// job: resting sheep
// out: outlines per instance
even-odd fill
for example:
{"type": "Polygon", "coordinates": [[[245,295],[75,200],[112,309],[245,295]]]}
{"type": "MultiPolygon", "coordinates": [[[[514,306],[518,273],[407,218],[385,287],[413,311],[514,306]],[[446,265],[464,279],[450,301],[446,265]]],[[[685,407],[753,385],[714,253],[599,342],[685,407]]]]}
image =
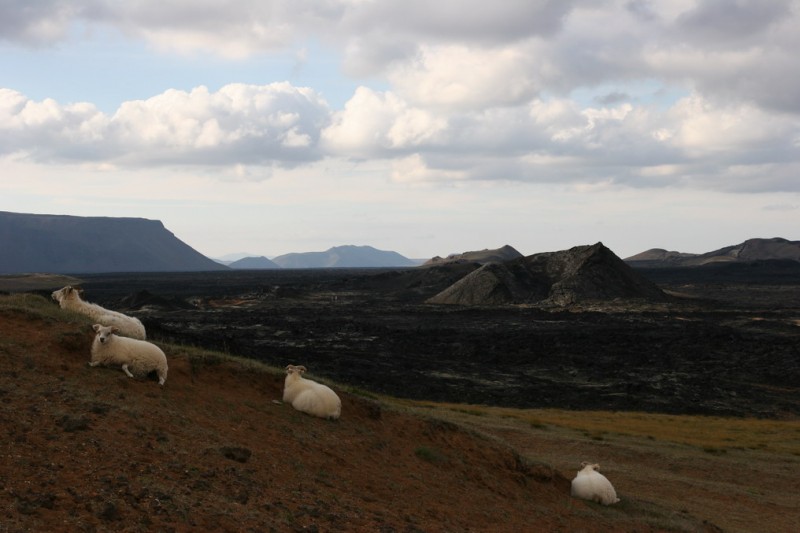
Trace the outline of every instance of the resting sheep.
{"type": "Polygon", "coordinates": [[[304,366],[287,365],[283,396],[283,401],[291,404],[297,410],[320,418],[339,419],[341,412],[341,400],[333,390],[327,386],[302,377],[302,373],[307,372],[304,366]]]}
{"type": "Polygon", "coordinates": [[[571,496],[596,502],[605,505],[610,505],[620,501],[616,494],[615,490],[610,482],[605,476],[598,472],[600,464],[591,464],[587,462],[581,462],[582,470],[578,471],[576,477],[572,480],[571,487],[571,496]]]}
{"type": "Polygon", "coordinates": [[[121,365],[123,370],[129,377],[133,378],[134,374],[145,375],[152,371],[157,371],[159,384],[163,386],[166,380],[168,368],[165,354],[159,347],[149,342],[115,335],[118,329],[114,326],[104,326],[96,323],[93,328],[96,333],[91,350],[91,360],[89,365],[93,367],[102,364],[112,364],[121,365]]]}
{"type": "Polygon", "coordinates": [[[144,340],[146,336],[145,328],[139,319],[114,311],[106,309],[99,305],[85,301],[81,299],[79,290],[71,286],[66,286],[50,294],[53,300],[57,301],[62,309],[70,310],[88,316],[94,321],[106,326],[116,326],[120,334],[131,338],[144,340]]]}

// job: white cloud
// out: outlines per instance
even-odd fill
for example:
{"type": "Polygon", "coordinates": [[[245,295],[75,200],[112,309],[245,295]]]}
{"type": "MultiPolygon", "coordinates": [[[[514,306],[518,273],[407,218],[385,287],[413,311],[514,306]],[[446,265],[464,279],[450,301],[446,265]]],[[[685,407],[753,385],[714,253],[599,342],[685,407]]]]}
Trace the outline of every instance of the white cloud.
{"type": "Polygon", "coordinates": [[[170,90],[146,100],[125,102],[112,116],[107,116],[88,104],[61,105],[52,100],[34,102],[13,91],[0,89],[0,136],[5,153],[20,152],[37,161],[67,161],[75,159],[105,161],[127,166],[170,165],[230,165],[234,164],[291,165],[318,159],[321,155],[317,146],[320,132],[330,119],[330,111],[323,99],[310,89],[294,87],[286,82],[261,86],[231,84],[214,93],[202,86],[189,92],[170,90]]]}
{"type": "Polygon", "coordinates": [[[336,113],[331,124],[322,134],[325,146],[331,155],[338,156],[360,158],[391,156],[397,153],[402,154],[431,142],[446,125],[446,121],[424,110],[414,108],[392,93],[380,93],[365,87],[359,87],[351,100],[346,103],[344,111],[336,113]]]}
{"type": "Polygon", "coordinates": [[[415,105],[427,108],[466,109],[524,104],[533,98],[541,86],[536,79],[536,59],[527,47],[476,48],[460,45],[439,46],[421,46],[417,55],[413,60],[399,64],[389,70],[387,77],[397,93],[415,105]]]}

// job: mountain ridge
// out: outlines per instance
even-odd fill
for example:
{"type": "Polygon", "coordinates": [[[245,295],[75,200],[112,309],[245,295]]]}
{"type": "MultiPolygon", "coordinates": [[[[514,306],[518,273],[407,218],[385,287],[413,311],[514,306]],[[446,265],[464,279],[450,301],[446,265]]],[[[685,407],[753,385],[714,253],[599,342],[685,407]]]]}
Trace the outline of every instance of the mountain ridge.
{"type": "Polygon", "coordinates": [[[653,248],[627,258],[623,260],[632,266],[649,267],[683,267],[702,266],[721,263],[738,263],[758,261],[785,260],[800,261],[800,241],[791,241],[785,238],[775,237],[773,238],[752,238],[735,245],[726,246],[716,250],[700,254],[669,251],[659,248],[653,248]]]}

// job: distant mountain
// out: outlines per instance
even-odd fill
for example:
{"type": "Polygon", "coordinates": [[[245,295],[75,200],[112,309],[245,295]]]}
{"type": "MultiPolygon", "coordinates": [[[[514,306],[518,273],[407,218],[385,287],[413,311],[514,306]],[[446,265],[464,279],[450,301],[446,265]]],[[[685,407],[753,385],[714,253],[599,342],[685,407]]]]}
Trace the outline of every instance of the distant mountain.
{"type": "Polygon", "coordinates": [[[735,263],[778,260],[785,260],[800,261],[800,241],[791,241],[781,238],[764,239],[760,238],[754,238],[737,245],[729,246],[710,252],[702,254],[692,254],[676,252],[670,252],[660,249],[652,249],[625,259],[628,264],[637,267],[672,267],[699,266],[723,263],[735,263]]]}
{"type": "Polygon", "coordinates": [[[657,286],[640,275],[601,243],[575,247],[568,250],[536,254],[501,263],[488,263],[471,272],[443,291],[429,299],[427,303],[466,305],[493,305],[517,303],[533,303],[549,305],[569,305],[582,302],[626,299],[663,300],[666,296],[657,286]]]}
{"type": "Polygon", "coordinates": [[[0,274],[43,272],[48,273],[154,272],[161,271],[170,272],[227,270],[227,268],[197,252],[166,229],[160,221],[139,218],[87,217],[0,212],[0,274]]]}
{"type": "Polygon", "coordinates": [[[668,251],[664,249],[655,248],[627,258],[624,260],[629,263],[635,263],[641,265],[645,263],[663,263],[664,265],[679,266],[684,260],[697,256],[697,254],[685,253],[674,251],[668,251]]]}
{"type": "Polygon", "coordinates": [[[253,270],[260,269],[279,269],[282,267],[274,262],[263,256],[256,257],[246,257],[228,264],[229,268],[236,269],[249,269],[253,270]]]}
{"type": "Polygon", "coordinates": [[[211,258],[220,263],[228,265],[233,262],[244,258],[251,257],[258,257],[258,254],[254,253],[246,252],[238,252],[226,254],[222,256],[216,257],[211,258]]]}
{"type": "Polygon", "coordinates": [[[425,262],[422,266],[433,266],[451,263],[472,262],[483,264],[491,262],[504,262],[522,257],[522,254],[508,244],[498,249],[486,249],[479,251],[471,251],[458,254],[451,254],[444,258],[437,256],[425,262]]]}
{"type": "Polygon", "coordinates": [[[283,268],[326,268],[349,267],[397,267],[416,266],[417,263],[395,252],[378,250],[369,246],[360,246],[346,245],[331,248],[323,252],[290,253],[273,258],[273,262],[283,268]]]}

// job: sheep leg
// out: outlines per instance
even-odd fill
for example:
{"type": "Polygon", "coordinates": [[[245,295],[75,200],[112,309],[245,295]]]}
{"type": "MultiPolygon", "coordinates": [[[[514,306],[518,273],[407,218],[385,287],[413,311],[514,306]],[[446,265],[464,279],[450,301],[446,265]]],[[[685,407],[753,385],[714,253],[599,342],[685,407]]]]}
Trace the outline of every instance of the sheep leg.
{"type": "Polygon", "coordinates": [[[129,378],[134,378],[134,375],[128,370],[128,366],[127,364],[123,364],[122,366],[122,370],[126,373],[129,378]]]}
{"type": "Polygon", "coordinates": [[[90,367],[94,367],[99,365],[100,363],[100,361],[91,361],[88,363],[90,367]]]}

